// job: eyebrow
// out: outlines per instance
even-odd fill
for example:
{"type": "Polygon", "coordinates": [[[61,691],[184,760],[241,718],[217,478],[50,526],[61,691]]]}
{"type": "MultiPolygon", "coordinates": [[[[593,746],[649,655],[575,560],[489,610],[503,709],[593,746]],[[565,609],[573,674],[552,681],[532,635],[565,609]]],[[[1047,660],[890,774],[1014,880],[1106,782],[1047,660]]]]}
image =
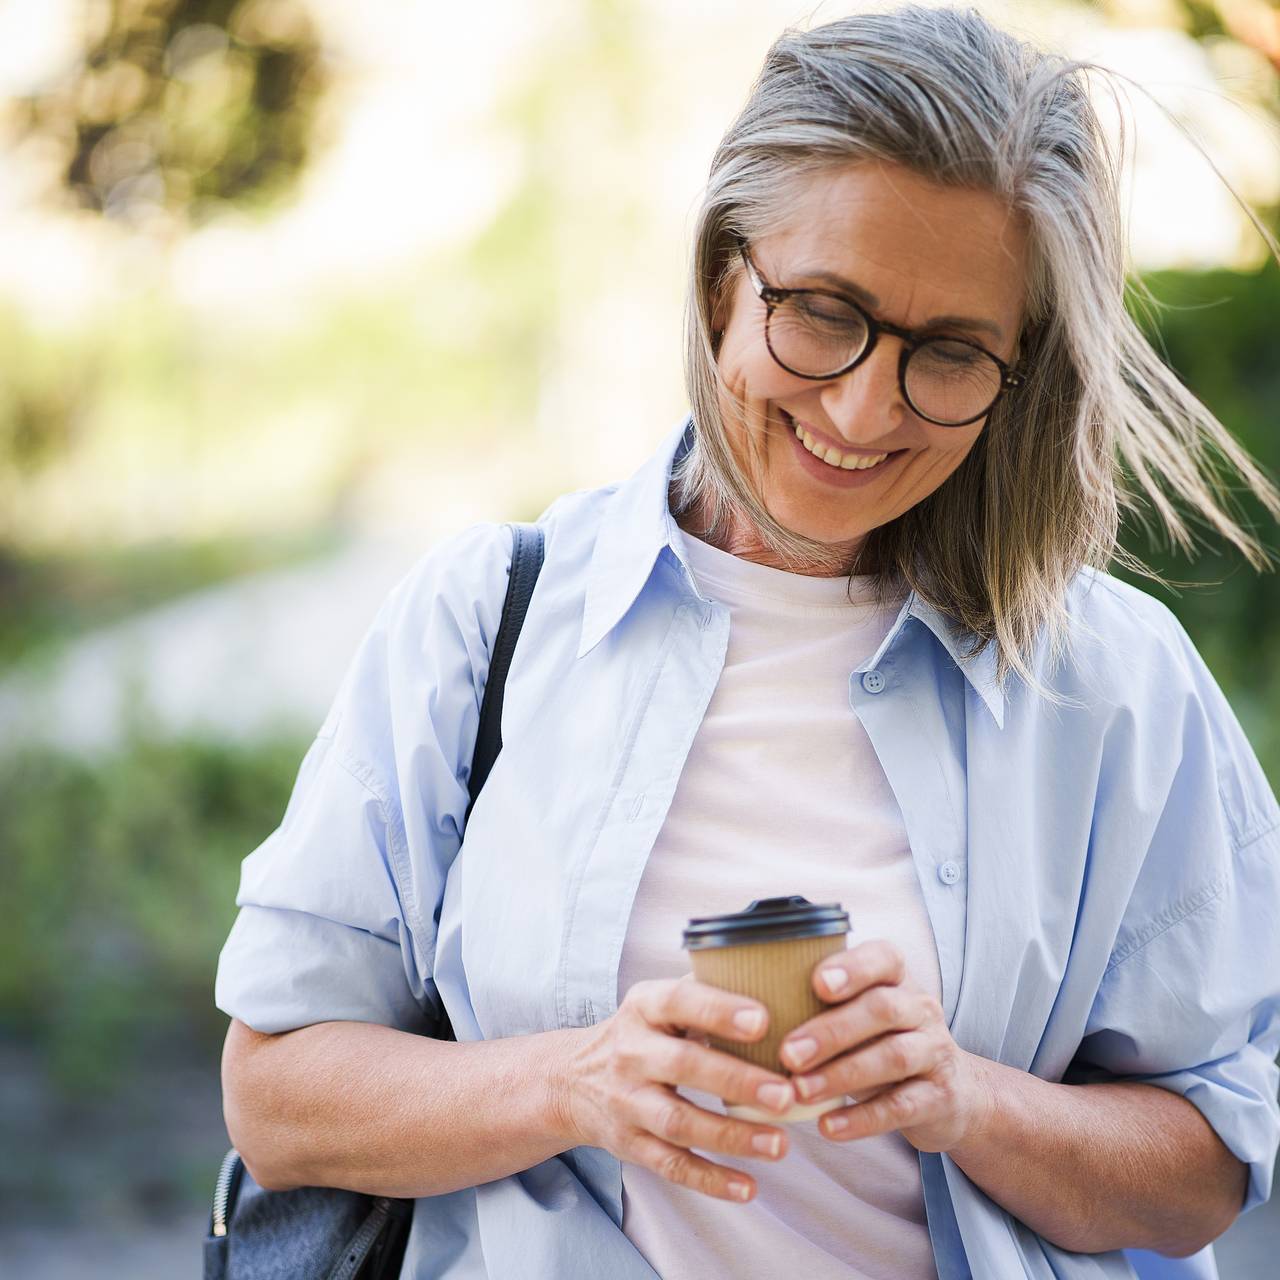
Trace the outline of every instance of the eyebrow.
{"type": "MultiPolygon", "coordinates": [[[[837,274],[821,269],[803,269],[794,274],[800,278],[819,280],[850,296],[870,308],[880,308],[881,300],[868,290],[837,274]]],[[[917,329],[924,331],[944,327],[957,327],[989,333],[999,341],[1004,341],[1004,331],[992,320],[954,315],[935,316],[917,329]]]]}

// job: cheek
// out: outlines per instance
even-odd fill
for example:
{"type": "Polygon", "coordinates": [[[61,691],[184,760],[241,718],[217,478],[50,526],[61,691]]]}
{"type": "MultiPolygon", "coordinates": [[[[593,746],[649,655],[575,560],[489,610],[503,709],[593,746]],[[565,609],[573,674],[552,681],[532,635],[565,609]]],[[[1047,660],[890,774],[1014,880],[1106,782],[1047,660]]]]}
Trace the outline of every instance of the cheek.
{"type": "Polygon", "coordinates": [[[965,437],[953,445],[949,444],[944,451],[947,473],[949,474],[960,466],[972,451],[982,433],[983,424],[972,428],[962,428],[956,429],[957,434],[965,437]]]}
{"type": "Polygon", "coordinates": [[[736,395],[749,400],[760,401],[792,398],[808,389],[810,384],[786,372],[772,358],[761,334],[747,333],[737,335],[727,332],[717,361],[721,379],[736,395]]]}
{"type": "Polygon", "coordinates": [[[979,431],[973,433],[967,440],[958,444],[932,445],[912,460],[915,465],[911,470],[909,481],[911,503],[921,501],[941,486],[952,473],[959,468],[971,451],[979,435],[979,431]]]}
{"type": "Polygon", "coordinates": [[[721,341],[717,361],[720,377],[730,389],[739,395],[756,399],[771,399],[777,396],[794,394],[797,386],[804,386],[804,380],[797,379],[778,366],[769,353],[765,337],[763,308],[752,295],[750,299],[739,300],[721,341]]]}

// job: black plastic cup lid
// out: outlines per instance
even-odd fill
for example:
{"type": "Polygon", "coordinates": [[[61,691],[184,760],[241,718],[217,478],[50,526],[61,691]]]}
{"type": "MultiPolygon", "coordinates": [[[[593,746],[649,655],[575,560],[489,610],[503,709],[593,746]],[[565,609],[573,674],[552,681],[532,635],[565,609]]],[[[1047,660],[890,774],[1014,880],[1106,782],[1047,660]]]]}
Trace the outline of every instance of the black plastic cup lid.
{"type": "Polygon", "coordinates": [[[684,949],[695,950],[828,935],[844,935],[850,928],[849,916],[838,903],[813,904],[801,895],[754,900],[744,911],[716,916],[691,919],[683,934],[684,949]]]}

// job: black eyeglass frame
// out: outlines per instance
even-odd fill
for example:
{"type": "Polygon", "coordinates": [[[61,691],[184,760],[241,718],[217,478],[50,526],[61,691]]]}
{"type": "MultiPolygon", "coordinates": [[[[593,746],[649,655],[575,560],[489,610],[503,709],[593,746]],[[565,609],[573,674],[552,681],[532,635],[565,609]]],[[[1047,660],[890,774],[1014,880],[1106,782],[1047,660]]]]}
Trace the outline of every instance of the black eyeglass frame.
{"type": "Polygon", "coordinates": [[[1017,365],[1010,365],[976,342],[957,337],[925,336],[878,319],[846,294],[824,289],[790,289],[767,285],[751,259],[744,236],[737,236],[736,241],[753,288],[766,306],[765,338],[770,355],[779,366],[794,376],[816,381],[832,380],[848,373],[868,358],[874,349],[881,333],[887,333],[903,340],[898,365],[898,380],[904,400],[918,416],[934,425],[945,427],[960,427],[968,425],[988,415],[1005,392],[1020,387],[1024,381],[1024,374],[1017,365]],[[852,308],[863,318],[869,332],[864,347],[850,363],[831,373],[816,375],[803,373],[790,367],[775,353],[770,336],[770,322],[775,307],[795,295],[814,295],[832,298],[852,308]],[[994,362],[1000,371],[1001,381],[995,395],[985,409],[970,418],[960,422],[939,421],[920,411],[910,396],[906,382],[907,365],[914,351],[928,343],[942,341],[964,345],[980,352],[994,362]]]}

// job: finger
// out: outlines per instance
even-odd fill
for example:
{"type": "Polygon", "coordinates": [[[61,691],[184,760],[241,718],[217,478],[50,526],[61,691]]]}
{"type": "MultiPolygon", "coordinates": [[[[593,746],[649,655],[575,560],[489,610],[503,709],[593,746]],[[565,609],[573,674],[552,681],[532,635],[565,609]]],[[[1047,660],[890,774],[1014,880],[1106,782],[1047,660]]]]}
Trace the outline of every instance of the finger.
{"type": "Polygon", "coordinates": [[[697,1030],[730,1040],[753,1041],[764,1035],[768,1024],[768,1010],[761,1002],[737,995],[686,976],[678,981],[651,980],[637,983],[627,992],[643,1018],[656,1028],[697,1030]]]}
{"type": "Polygon", "coordinates": [[[757,1189],[753,1178],[737,1170],[730,1170],[694,1154],[687,1149],[664,1141],[642,1130],[635,1135],[626,1154],[633,1162],[650,1169],[669,1181],[716,1198],[738,1202],[750,1201],[757,1189]]]}
{"type": "MultiPolygon", "coordinates": [[[[672,1027],[669,1033],[676,1036],[694,1039],[698,1043],[707,1044],[711,1043],[709,1034],[704,1031],[692,1028],[672,1027]]],[[[687,982],[696,982],[695,974],[688,972],[678,981],[687,982]]],[[[766,1025],[767,1023],[767,1009],[766,1011],[766,1025]]],[[[755,1037],[750,1035],[749,1039],[755,1037]]]]}
{"type": "Polygon", "coordinates": [[[656,1034],[640,1056],[637,1066],[647,1079],[665,1084],[682,1086],[716,1095],[726,1102],[758,1106],[777,1112],[786,1111],[795,1101],[794,1089],[787,1079],[762,1067],[740,1060],[725,1052],[690,1040],[656,1034]]]}
{"type": "MultiPolygon", "coordinates": [[[[691,1035],[697,1038],[702,1042],[706,1041],[705,1033],[698,1031],[682,1027],[670,1027],[668,1033],[676,1036],[683,1037],[691,1035]]],[[[694,974],[691,972],[687,972],[677,981],[684,982],[691,982],[696,981],[694,974]]]]}
{"type": "Polygon", "coordinates": [[[867,1090],[903,1081],[932,1072],[944,1056],[945,1046],[939,1037],[924,1031],[914,1031],[887,1035],[855,1051],[838,1056],[819,1070],[793,1078],[797,1093],[805,1102],[818,1101],[834,1096],[852,1094],[862,1098],[867,1090]]]}
{"type": "Polygon", "coordinates": [[[780,1048],[781,1061],[793,1070],[809,1070],[872,1039],[892,1032],[914,1030],[935,1020],[942,1026],[942,1011],[936,1000],[920,991],[900,985],[877,985],[863,991],[835,1008],[826,1010],[789,1032],[780,1048]]]}
{"type": "Polygon", "coordinates": [[[816,963],[812,977],[813,990],[824,1000],[848,1000],[874,984],[899,985],[907,978],[905,958],[898,947],[884,939],[874,939],[827,957],[816,963]]]}
{"type": "Polygon", "coordinates": [[[627,1097],[627,1117],[635,1124],[667,1142],[678,1146],[742,1157],[780,1159],[787,1149],[787,1136],[784,1130],[714,1113],[682,1098],[673,1088],[655,1085],[637,1090],[627,1097]]]}
{"type": "Polygon", "coordinates": [[[946,1105],[946,1095],[938,1086],[927,1080],[915,1079],[888,1090],[873,1099],[828,1112],[819,1118],[819,1129],[824,1136],[836,1141],[845,1141],[882,1134],[924,1123],[938,1118],[946,1105]]]}

